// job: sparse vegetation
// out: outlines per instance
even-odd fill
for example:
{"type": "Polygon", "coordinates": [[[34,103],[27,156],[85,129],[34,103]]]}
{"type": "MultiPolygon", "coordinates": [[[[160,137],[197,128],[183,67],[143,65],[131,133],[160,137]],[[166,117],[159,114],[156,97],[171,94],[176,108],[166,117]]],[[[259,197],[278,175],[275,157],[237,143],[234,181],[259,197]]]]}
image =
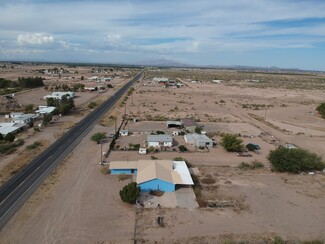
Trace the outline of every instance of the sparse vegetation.
{"type": "Polygon", "coordinates": [[[29,104],[25,106],[24,111],[26,113],[32,113],[33,112],[34,104],[29,104]]]}
{"type": "Polygon", "coordinates": [[[88,104],[88,108],[92,109],[98,106],[99,105],[95,102],[91,102],[88,104]]]}
{"type": "Polygon", "coordinates": [[[325,102],[323,103],[322,103],[315,109],[320,113],[321,117],[325,119],[325,102]]]}
{"type": "Polygon", "coordinates": [[[157,190],[151,190],[149,193],[149,194],[155,196],[160,197],[165,193],[163,191],[157,190]]]}
{"type": "Polygon", "coordinates": [[[182,157],[176,157],[172,160],[177,161],[185,161],[186,163],[186,160],[182,157]]]}
{"type": "Polygon", "coordinates": [[[17,140],[13,142],[0,141],[0,154],[9,154],[14,152],[18,146],[20,146],[24,144],[24,141],[22,139],[18,139],[20,140],[17,140]]]}
{"type": "Polygon", "coordinates": [[[130,143],[129,145],[129,149],[132,150],[138,151],[140,147],[140,144],[134,144],[130,143]]]}
{"type": "Polygon", "coordinates": [[[42,145],[43,144],[39,141],[35,141],[34,143],[26,146],[26,149],[29,150],[35,149],[42,145]]]}
{"type": "Polygon", "coordinates": [[[249,169],[254,169],[263,168],[264,166],[264,164],[263,163],[256,160],[250,163],[242,162],[239,166],[240,169],[248,170],[249,169]]]}
{"type": "Polygon", "coordinates": [[[283,172],[297,173],[316,170],[323,170],[325,167],[325,165],[321,157],[315,154],[303,149],[290,149],[280,146],[276,150],[272,150],[268,156],[268,159],[271,163],[274,169],[278,171],[283,172]]]}
{"type": "Polygon", "coordinates": [[[133,178],[132,177],[132,175],[124,174],[120,174],[119,176],[118,174],[118,179],[119,181],[123,181],[129,179],[133,178]]]}
{"type": "Polygon", "coordinates": [[[106,138],[106,133],[104,132],[99,132],[94,134],[93,134],[90,139],[93,141],[97,142],[97,143],[101,142],[99,141],[106,138]]]}

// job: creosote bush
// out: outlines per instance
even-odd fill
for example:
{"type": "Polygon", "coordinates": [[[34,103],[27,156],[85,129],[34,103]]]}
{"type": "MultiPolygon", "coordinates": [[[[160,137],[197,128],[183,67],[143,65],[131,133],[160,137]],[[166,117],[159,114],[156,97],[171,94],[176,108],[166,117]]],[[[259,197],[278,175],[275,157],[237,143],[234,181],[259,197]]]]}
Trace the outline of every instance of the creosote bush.
{"type": "Polygon", "coordinates": [[[268,154],[268,159],[271,163],[274,169],[278,171],[283,172],[297,173],[316,170],[323,170],[325,167],[325,165],[321,157],[307,150],[301,149],[290,149],[280,146],[276,149],[271,151],[269,155],[268,154]]]}
{"type": "Polygon", "coordinates": [[[242,150],[243,148],[243,140],[238,137],[237,135],[233,134],[232,134],[227,133],[222,136],[221,143],[220,143],[227,151],[232,152],[238,152],[242,150]]]}

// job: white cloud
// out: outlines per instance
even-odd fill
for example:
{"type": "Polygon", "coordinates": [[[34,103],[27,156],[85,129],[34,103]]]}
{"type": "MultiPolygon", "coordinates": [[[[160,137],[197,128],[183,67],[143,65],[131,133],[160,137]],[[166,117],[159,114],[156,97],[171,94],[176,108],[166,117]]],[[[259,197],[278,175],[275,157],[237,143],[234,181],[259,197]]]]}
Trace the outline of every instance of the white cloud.
{"type": "Polygon", "coordinates": [[[22,34],[18,35],[17,39],[17,43],[20,45],[30,44],[31,45],[40,45],[52,43],[56,40],[54,38],[52,35],[41,33],[33,33],[29,34],[22,34]]]}

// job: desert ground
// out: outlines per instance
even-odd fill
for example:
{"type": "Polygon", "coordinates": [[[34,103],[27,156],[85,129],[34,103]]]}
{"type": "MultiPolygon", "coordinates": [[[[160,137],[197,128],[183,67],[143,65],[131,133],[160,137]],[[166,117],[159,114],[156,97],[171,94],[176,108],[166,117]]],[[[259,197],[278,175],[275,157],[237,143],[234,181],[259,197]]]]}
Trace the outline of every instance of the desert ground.
{"type": "MultiPolygon", "coordinates": [[[[279,75],[249,74],[231,71],[195,70],[185,70],[158,70],[148,71],[145,79],[135,85],[135,90],[124,105],[121,101],[82,141],[76,148],[13,217],[0,233],[0,243],[133,243],[135,239],[139,243],[222,243],[226,242],[263,243],[271,242],[275,235],[287,240],[325,240],[324,230],[325,208],[325,174],[300,175],[272,172],[267,157],[268,153],[279,145],[290,143],[325,157],[325,121],[316,113],[315,109],[319,103],[324,102],[325,93],[322,83],[312,82],[307,87],[302,84],[305,76],[279,75]],[[100,147],[89,139],[94,132],[114,133],[114,124],[108,119],[111,115],[118,117],[118,125],[124,112],[130,118],[138,118],[139,122],[129,121],[126,127],[131,135],[118,138],[119,149],[111,151],[106,160],[131,160],[156,158],[161,159],[172,159],[176,157],[182,157],[188,161],[200,185],[199,189],[195,191],[200,207],[168,206],[167,201],[160,210],[154,207],[137,208],[121,202],[118,191],[132,179],[105,174],[107,168],[100,165],[100,147]],[[176,119],[187,117],[194,117],[211,138],[219,142],[221,133],[240,133],[245,143],[258,143],[261,147],[260,154],[253,153],[252,157],[239,157],[234,153],[226,152],[220,145],[207,151],[188,146],[189,152],[181,153],[177,151],[178,145],[186,145],[182,136],[174,136],[175,150],[163,151],[145,155],[140,155],[135,151],[120,150],[132,143],[145,144],[146,135],[158,130],[171,133],[172,129],[166,129],[166,119],[176,119]],[[166,88],[151,81],[154,76],[177,79],[185,85],[180,88],[166,88]],[[241,162],[250,162],[255,160],[261,162],[266,166],[262,169],[246,170],[238,168],[241,162]],[[234,203],[228,206],[216,208],[208,204],[221,202],[234,203]],[[164,228],[156,224],[156,216],[164,216],[164,228]],[[261,84],[250,83],[247,79],[262,79],[266,81],[261,84]],[[214,84],[208,81],[216,78],[224,80],[221,84],[214,84]]],[[[60,118],[52,125],[43,129],[41,133],[30,135],[22,134],[31,141],[44,139],[51,143],[63,132],[62,124],[74,123],[83,117],[79,114],[60,118]]],[[[80,108],[98,97],[86,97],[78,103],[80,108]]],[[[28,93],[22,93],[18,99],[22,102],[36,96],[28,93]]],[[[2,159],[0,165],[7,165],[14,157],[10,155],[2,159]]],[[[154,200],[163,203],[163,197],[172,197],[167,194],[154,200]]],[[[114,92],[99,95],[104,99],[114,92]]],[[[103,151],[108,150],[108,143],[103,145],[103,151]]],[[[44,91],[34,90],[30,93],[44,91]]]]}

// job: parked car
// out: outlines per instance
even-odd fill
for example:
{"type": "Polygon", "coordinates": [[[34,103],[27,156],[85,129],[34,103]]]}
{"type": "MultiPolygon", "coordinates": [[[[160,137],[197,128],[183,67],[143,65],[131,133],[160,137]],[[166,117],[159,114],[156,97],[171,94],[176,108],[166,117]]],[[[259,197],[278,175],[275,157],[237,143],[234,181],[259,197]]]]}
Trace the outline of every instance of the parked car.
{"type": "Polygon", "coordinates": [[[256,144],[250,143],[249,142],[246,146],[246,147],[249,151],[253,151],[260,150],[260,146],[256,144]]]}

